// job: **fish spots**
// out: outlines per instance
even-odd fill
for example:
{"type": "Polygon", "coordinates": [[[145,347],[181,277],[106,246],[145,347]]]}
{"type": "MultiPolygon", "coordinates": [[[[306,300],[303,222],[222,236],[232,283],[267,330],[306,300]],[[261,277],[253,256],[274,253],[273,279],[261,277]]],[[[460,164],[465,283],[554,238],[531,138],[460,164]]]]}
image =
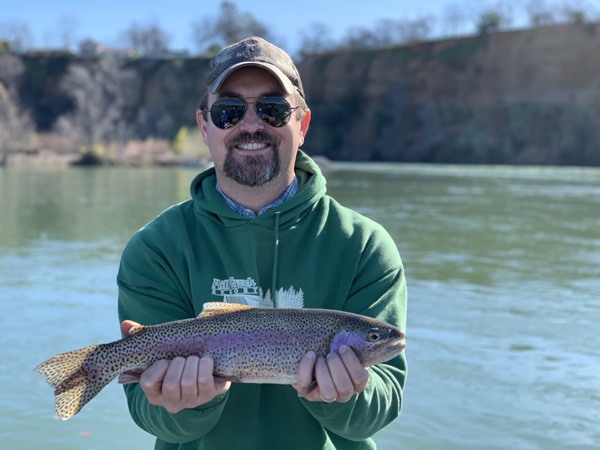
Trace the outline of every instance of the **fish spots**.
{"type": "Polygon", "coordinates": [[[275,309],[246,307],[232,312],[229,307],[222,312],[214,306],[210,313],[197,318],[141,327],[133,334],[115,342],[93,346],[58,355],[40,364],[36,369],[55,390],[55,409],[59,417],[65,420],[74,415],[112,380],[120,376],[126,382],[135,382],[142,371],[158,360],[192,356],[210,352],[215,362],[214,375],[240,382],[290,384],[295,382],[299,363],[305,354],[312,350],[318,356],[326,356],[330,350],[337,351],[341,345],[350,345],[365,366],[390,359],[404,348],[403,333],[386,323],[367,317],[339,311],[316,309],[275,309]],[[374,340],[373,329],[378,329],[378,338],[374,340]]]}
{"type": "Polygon", "coordinates": [[[89,381],[97,381],[101,379],[100,375],[100,371],[97,369],[92,369],[87,371],[87,377],[89,381]]]}

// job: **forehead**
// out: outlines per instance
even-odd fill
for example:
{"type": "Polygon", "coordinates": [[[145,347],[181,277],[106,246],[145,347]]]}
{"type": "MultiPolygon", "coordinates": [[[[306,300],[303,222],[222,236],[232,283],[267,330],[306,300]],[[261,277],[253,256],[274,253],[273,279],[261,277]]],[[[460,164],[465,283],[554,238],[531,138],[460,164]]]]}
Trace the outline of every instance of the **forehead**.
{"type": "Polygon", "coordinates": [[[216,96],[224,96],[234,94],[246,96],[256,96],[277,94],[285,96],[285,92],[276,77],[267,70],[257,67],[244,67],[235,71],[225,80],[216,96]]]}

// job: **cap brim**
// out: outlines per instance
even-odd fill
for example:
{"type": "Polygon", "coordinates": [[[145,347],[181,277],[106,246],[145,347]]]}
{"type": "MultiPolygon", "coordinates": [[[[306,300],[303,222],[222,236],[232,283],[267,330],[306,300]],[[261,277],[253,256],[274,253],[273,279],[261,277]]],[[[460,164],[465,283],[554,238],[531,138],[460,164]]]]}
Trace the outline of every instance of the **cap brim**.
{"type": "Polygon", "coordinates": [[[270,64],[262,62],[250,61],[245,61],[233,65],[222,72],[213,82],[208,85],[208,89],[211,94],[216,94],[219,90],[226,79],[235,71],[243,67],[259,67],[265,69],[275,76],[287,94],[291,94],[295,92],[296,88],[292,83],[287,76],[285,76],[281,70],[270,64]]]}

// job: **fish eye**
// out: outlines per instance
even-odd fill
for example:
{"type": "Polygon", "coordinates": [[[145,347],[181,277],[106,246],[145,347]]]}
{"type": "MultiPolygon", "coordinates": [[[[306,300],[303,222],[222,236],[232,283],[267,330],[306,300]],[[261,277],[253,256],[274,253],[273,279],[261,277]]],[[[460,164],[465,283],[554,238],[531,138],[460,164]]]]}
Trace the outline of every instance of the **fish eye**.
{"type": "Polygon", "coordinates": [[[368,341],[373,342],[377,342],[381,337],[381,335],[378,329],[372,329],[367,333],[367,337],[368,341]]]}

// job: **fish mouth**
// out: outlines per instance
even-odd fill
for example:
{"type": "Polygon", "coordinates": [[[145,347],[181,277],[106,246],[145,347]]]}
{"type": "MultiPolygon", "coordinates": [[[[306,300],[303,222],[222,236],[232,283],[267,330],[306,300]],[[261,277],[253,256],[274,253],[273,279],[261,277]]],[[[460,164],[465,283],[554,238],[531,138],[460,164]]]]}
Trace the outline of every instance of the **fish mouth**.
{"type": "Polygon", "coordinates": [[[384,351],[385,353],[392,352],[399,352],[403,350],[406,346],[405,339],[401,338],[394,341],[390,343],[385,346],[384,351]]]}
{"type": "Polygon", "coordinates": [[[366,362],[365,367],[376,364],[382,363],[392,359],[398,355],[404,350],[405,346],[405,342],[404,338],[399,338],[390,342],[385,345],[382,345],[370,355],[367,358],[366,362]]]}

